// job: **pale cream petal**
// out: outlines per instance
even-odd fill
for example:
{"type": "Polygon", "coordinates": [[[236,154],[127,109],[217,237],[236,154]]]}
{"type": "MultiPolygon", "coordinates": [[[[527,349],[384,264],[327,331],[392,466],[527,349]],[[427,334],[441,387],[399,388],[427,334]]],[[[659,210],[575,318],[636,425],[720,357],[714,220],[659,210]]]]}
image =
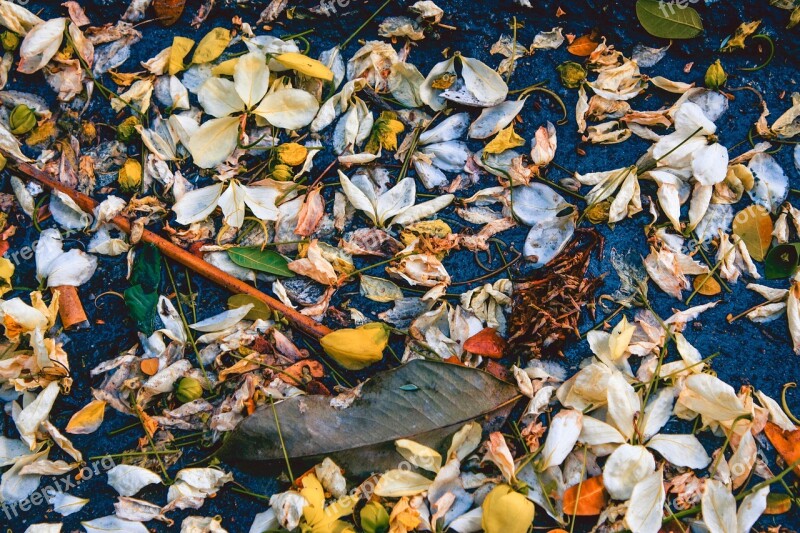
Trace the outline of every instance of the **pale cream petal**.
{"type": "Polygon", "coordinates": [[[186,225],[206,219],[216,208],[224,186],[222,182],[202,188],[190,191],[186,193],[173,205],[172,209],[176,215],[176,221],[182,225],[186,225]]]}
{"type": "Polygon", "coordinates": [[[225,117],[232,114],[242,112],[246,106],[236,91],[233,82],[226,79],[213,77],[206,80],[197,92],[198,101],[203,108],[205,112],[217,118],[225,117]]]}
{"type": "Polygon", "coordinates": [[[290,130],[297,130],[310,124],[319,110],[319,103],[311,94],[299,89],[283,89],[268,94],[253,112],[267,120],[273,126],[290,130]]]}
{"type": "Polygon", "coordinates": [[[222,162],[230,156],[236,147],[239,134],[239,117],[224,117],[210,120],[203,124],[191,137],[187,147],[193,158],[195,164],[201,168],[211,168],[222,162]]]}
{"type": "Polygon", "coordinates": [[[240,57],[236,63],[234,71],[234,82],[235,90],[241,100],[245,105],[249,109],[256,105],[264,97],[269,87],[269,78],[270,74],[269,69],[266,64],[266,59],[264,55],[259,52],[251,52],[240,57]]]}

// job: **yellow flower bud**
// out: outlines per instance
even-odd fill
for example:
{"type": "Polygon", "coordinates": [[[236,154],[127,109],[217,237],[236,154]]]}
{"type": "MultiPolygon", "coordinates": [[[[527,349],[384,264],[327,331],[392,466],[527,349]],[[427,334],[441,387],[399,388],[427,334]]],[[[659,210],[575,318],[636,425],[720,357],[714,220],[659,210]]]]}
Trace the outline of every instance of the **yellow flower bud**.
{"type": "Polygon", "coordinates": [[[717,90],[724,86],[727,80],[727,75],[718,59],[708,69],[705,75],[705,84],[707,88],[717,90]]]}
{"type": "Polygon", "coordinates": [[[566,88],[572,89],[577,88],[585,81],[587,74],[586,68],[576,62],[568,61],[561,64],[556,68],[559,73],[561,82],[566,88]]]}
{"type": "Polygon", "coordinates": [[[127,192],[135,190],[139,188],[142,182],[143,173],[141,165],[138,160],[132,158],[128,158],[120,169],[118,176],[118,182],[122,190],[127,192]]]}
{"type": "Polygon", "coordinates": [[[278,156],[281,162],[290,166],[297,166],[302,164],[305,160],[308,154],[308,151],[306,147],[297,143],[286,143],[277,147],[278,156]]]}
{"type": "Polygon", "coordinates": [[[193,378],[185,377],[180,380],[175,391],[176,397],[181,403],[187,403],[202,397],[203,393],[203,388],[199,381],[193,378]]]}
{"type": "Polygon", "coordinates": [[[320,340],[321,348],[340,365],[349,370],[360,370],[372,364],[382,360],[384,350],[388,344],[389,336],[389,330],[383,323],[373,322],[354,329],[340,329],[325,336],[320,340]]]}
{"type": "Polygon", "coordinates": [[[127,142],[131,140],[133,136],[137,133],[136,126],[139,125],[139,121],[136,117],[132,116],[124,120],[117,128],[117,137],[120,141],[127,142]]]}
{"type": "Polygon", "coordinates": [[[271,178],[277,181],[290,181],[293,177],[294,174],[292,170],[288,165],[284,164],[277,164],[273,169],[271,174],[271,178]]]}
{"type": "Polygon", "coordinates": [[[495,487],[486,497],[482,505],[483,514],[482,521],[482,527],[485,533],[526,533],[533,522],[535,510],[533,503],[523,495],[515,491],[508,484],[502,484],[495,487]]]}
{"type": "Polygon", "coordinates": [[[0,41],[5,51],[13,51],[17,49],[20,43],[20,39],[18,35],[12,32],[7,30],[0,34],[0,41]]]}
{"type": "Polygon", "coordinates": [[[35,127],[37,123],[35,115],[32,109],[23,104],[16,105],[9,116],[9,125],[11,129],[11,133],[15,135],[21,135],[30,132],[35,127]]]}

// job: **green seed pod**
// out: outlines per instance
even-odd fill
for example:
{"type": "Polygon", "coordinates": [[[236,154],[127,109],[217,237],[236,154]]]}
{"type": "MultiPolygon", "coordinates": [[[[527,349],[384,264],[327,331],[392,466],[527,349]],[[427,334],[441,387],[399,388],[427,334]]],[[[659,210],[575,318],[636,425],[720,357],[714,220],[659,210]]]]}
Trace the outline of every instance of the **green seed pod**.
{"type": "Polygon", "coordinates": [[[129,142],[133,137],[137,133],[136,126],[140,124],[138,119],[134,115],[124,120],[117,128],[117,137],[120,141],[125,142],[129,142]]]}
{"type": "Polygon", "coordinates": [[[30,132],[37,124],[36,116],[31,108],[23,104],[18,104],[12,111],[9,117],[9,124],[12,134],[17,135],[21,135],[30,132]]]}
{"type": "Polygon", "coordinates": [[[559,73],[562,84],[567,88],[573,89],[578,87],[585,81],[587,74],[586,69],[581,65],[575,62],[567,61],[556,67],[559,73]]]}
{"type": "Polygon", "coordinates": [[[708,69],[705,75],[705,83],[706,87],[713,90],[717,90],[724,86],[727,81],[727,75],[718,59],[708,69]]]}
{"type": "Polygon", "coordinates": [[[18,35],[10,31],[6,30],[0,34],[0,41],[5,51],[9,52],[13,51],[17,49],[20,43],[20,39],[18,35]]]}
{"type": "Polygon", "coordinates": [[[384,506],[377,502],[373,501],[364,506],[360,513],[361,527],[365,533],[384,533],[388,531],[390,518],[384,506]]]}
{"type": "Polygon", "coordinates": [[[175,393],[178,400],[182,403],[187,403],[202,397],[203,393],[203,388],[199,381],[193,378],[185,377],[180,380],[176,388],[175,393]]]}

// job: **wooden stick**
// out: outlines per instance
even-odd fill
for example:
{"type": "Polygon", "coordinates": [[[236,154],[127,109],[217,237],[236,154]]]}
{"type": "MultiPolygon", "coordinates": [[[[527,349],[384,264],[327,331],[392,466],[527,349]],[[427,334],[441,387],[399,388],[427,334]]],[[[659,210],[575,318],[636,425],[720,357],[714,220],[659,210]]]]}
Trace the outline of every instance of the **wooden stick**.
{"type": "MultiPolygon", "coordinates": [[[[140,239],[157,247],[163,255],[181,264],[220,286],[234,293],[248,294],[285,316],[293,326],[305,333],[318,339],[330,333],[331,329],[319,323],[288,306],[203,260],[155,233],[145,229],[140,239]]],[[[15,168],[28,179],[34,180],[48,189],[60,192],[68,196],[85,211],[92,212],[99,202],[55,180],[43,171],[29,164],[9,161],[9,168],[15,168]]],[[[110,221],[127,234],[131,234],[131,222],[119,214],[110,221]]]]}
{"type": "Polygon", "coordinates": [[[59,294],[59,313],[64,329],[68,330],[75,329],[86,329],[90,326],[76,287],[72,286],[60,286],[56,287],[52,287],[51,292],[59,294]]]}

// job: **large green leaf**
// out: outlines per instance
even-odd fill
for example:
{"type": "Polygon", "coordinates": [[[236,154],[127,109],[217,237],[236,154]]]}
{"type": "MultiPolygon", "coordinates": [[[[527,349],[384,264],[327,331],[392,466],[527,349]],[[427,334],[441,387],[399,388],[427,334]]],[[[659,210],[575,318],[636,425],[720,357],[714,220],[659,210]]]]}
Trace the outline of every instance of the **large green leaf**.
{"type": "Polygon", "coordinates": [[[288,262],[283,256],[272,250],[263,250],[259,247],[235,247],[227,250],[229,257],[233,262],[242,267],[275,275],[287,277],[291,277],[295,275],[287,266],[288,262]]]}
{"type": "Polygon", "coordinates": [[[139,331],[149,336],[154,332],[154,321],[156,313],[156,308],[159,297],[158,292],[146,290],[142,285],[138,284],[125,290],[124,295],[125,303],[131,317],[136,323],[139,331]]]}
{"type": "Polygon", "coordinates": [[[787,278],[793,275],[800,263],[800,243],[779,244],[771,249],[765,258],[765,277],[768,279],[780,279],[787,278]]]}
{"type": "Polygon", "coordinates": [[[378,374],[364,384],[360,394],[348,408],[340,409],[331,408],[331,397],[318,395],[293,397],[276,404],[263,406],[243,421],[227,438],[221,450],[222,456],[228,460],[251,461],[283,461],[284,457],[278,429],[283,438],[286,452],[291,460],[307,464],[328,455],[351,474],[356,476],[385,468],[395,468],[404,459],[395,451],[394,440],[408,438],[435,448],[442,448],[448,438],[468,421],[477,420],[498,429],[520,395],[515,385],[500,380],[484,371],[458,365],[422,360],[415,360],[397,368],[378,374]]]}
{"type": "Polygon", "coordinates": [[[688,39],[698,36],[703,30],[703,25],[700,16],[696,10],[685,3],[675,3],[658,0],[638,0],[636,4],[636,14],[644,29],[653,36],[670,39],[688,39]]]}
{"type": "Polygon", "coordinates": [[[142,285],[148,292],[153,291],[158,291],[161,282],[162,268],[162,262],[160,250],[152,244],[148,243],[142,246],[136,255],[130,278],[131,285],[142,285]]]}

